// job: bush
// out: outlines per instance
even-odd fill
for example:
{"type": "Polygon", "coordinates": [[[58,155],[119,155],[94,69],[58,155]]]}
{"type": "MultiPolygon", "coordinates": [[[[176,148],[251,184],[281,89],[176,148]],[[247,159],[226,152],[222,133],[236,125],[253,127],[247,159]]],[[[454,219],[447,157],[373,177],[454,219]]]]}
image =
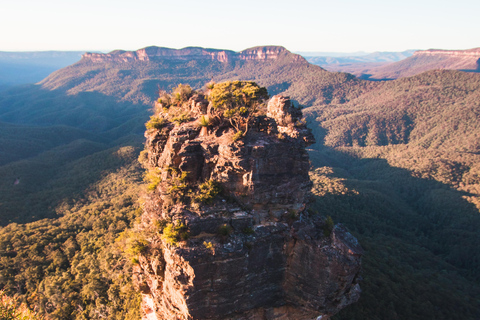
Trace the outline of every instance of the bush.
{"type": "Polygon", "coordinates": [[[175,103],[178,105],[184,102],[187,102],[189,98],[193,95],[193,91],[190,85],[179,84],[177,87],[172,90],[173,103],[175,103]]]}
{"type": "Polygon", "coordinates": [[[202,115],[199,120],[199,122],[200,126],[204,127],[208,127],[211,123],[210,118],[207,116],[202,115]]]}
{"type": "Polygon", "coordinates": [[[179,220],[178,219],[176,225],[172,224],[173,223],[168,223],[163,230],[162,238],[169,244],[173,246],[177,246],[179,241],[184,241],[188,239],[189,235],[188,230],[185,224],[179,220]]]}
{"type": "Polygon", "coordinates": [[[235,133],[232,137],[232,141],[235,142],[239,140],[243,137],[243,131],[239,131],[235,133]]]}
{"type": "Polygon", "coordinates": [[[213,108],[213,112],[216,116],[221,117],[229,121],[231,125],[235,128],[237,132],[242,131],[247,134],[248,130],[249,122],[268,98],[268,93],[266,88],[258,86],[255,82],[249,81],[230,81],[222,83],[214,84],[209,93],[208,98],[213,108]]]}
{"type": "Polygon", "coordinates": [[[149,170],[145,173],[144,180],[144,181],[148,183],[147,188],[148,191],[154,191],[158,185],[162,180],[161,177],[161,172],[162,172],[160,168],[154,168],[149,170]]]}
{"type": "Polygon", "coordinates": [[[172,121],[176,123],[178,125],[182,124],[182,123],[190,121],[191,119],[190,115],[186,114],[187,113],[183,113],[173,118],[172,121]]]}
{"type": "Polygon", "coordinates": [[[148,248],[148,241],[144,237],[142,233],[134,231],[125,231],[120,234],[120,236],[114,241],[121,246],[124,254],[126,258],[130,260],[134,264],[138,264],[138,256],[148,248]]]}
{"type": "Polygon", "coordinates": [[[330,236],[332,232],[334,227],[334,223],[332,218],[330,217],[332,216],[327,216],[323,229],[324,234],[327,238],[328,237],[330,236]]]}
{"type": "Polygon", "coordinates": [[[158,130],[162,128],[166,123],[167,121],[163,118],[162,118],[155,116],[151,116],[150,119],[145,125],[147,129],[154,129],[158,130]]]}
{"type": "Polygon", "coordinates": [[[161,234],[165,228],[168,224],[167,220],[166,219],[162,219],[160,220],[156,220],[154,221],[154,225],[158,230],[161,234]]]}
{"type": "Polygon", "coordinates": [[[209,180],[199,185],[198,195],[194,196],[194,201],[199,202],[206,204],[210,204],[213,200],[221,191],[221,185],[217,182],[213,180],[209,180]]]}
{"type": "Polygon", "coordinates": [[[186,179],[188,175],[187,171],[182,172],[179,176],[178,174],[179,170],[172,169],[171,173],[172,175],[171,179],[168,182],[169,186],[167,190],[169,196],[170,195],[173,201],[174,200],[180,200],[184,198],[188,189],[188,187],[186,183],[186,179]]]}
{"type": "Polygon", "coordinates": [[[146,167],[146,166],[148,162],[148,150],[142,150],[139,155],[138,158],[138,162],[143,166],[141,167],[146,167]]]}
{"type": "Polygon", "coordinates": [[[25,304],[19,302],[16,298],[12,298],[8,296],[2,291],[0,291],[0,320],[39,320],[44,318],[29,310],[25,304]]]}

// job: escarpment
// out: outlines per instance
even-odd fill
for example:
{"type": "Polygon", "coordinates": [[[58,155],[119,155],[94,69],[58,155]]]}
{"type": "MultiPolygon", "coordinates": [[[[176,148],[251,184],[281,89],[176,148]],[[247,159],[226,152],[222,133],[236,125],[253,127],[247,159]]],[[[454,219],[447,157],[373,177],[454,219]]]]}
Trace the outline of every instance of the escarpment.
{"type": "Polygon", "coordinates": [[[322,216],[308,210],[308,195],[311,185],[308,174],[309,160],[305,147],[314,142],[313,136],[302,120],[302,112],[285,97],[275,96],[265,106],[267,91],[252,82],[236,81],[210,85],[206,93],[194,92],[187,86],[180,85],[171,94],[162,94],[155,106],[155,114],[147,124],[145,151],[141,154],[141,161],[146,168],[149,191],[142,218],[143,244],[138,251],[135,281],[143,296],[144,319],[318,319],[326,319],[359,298],[360,289],[357,283],[362,250],[355,238],[340,225],[334,226],[322,216]]]}
{"type": "MultiPolygon", "coordinates": [[[[264,46],[251,48],[238,52],[227,50],[211,49],[196,47],[188,47],[181,49],[175,49],[151,46],[134,51],[130,51],[116,50],[109,53],[86,53],[82,55],[82,60],[95,63],[104,62],[119,62],[161,60],[184,60],[188,61],[195,60],[210,60],[222,62],[228,62],[242,60],[256,60],[261,61],[277,59],[280,55],[289,53],[284,47],[278,46],[264,46]]],[[[295,56],[296,60],[303,59],[299,56],[295,56]]]]}

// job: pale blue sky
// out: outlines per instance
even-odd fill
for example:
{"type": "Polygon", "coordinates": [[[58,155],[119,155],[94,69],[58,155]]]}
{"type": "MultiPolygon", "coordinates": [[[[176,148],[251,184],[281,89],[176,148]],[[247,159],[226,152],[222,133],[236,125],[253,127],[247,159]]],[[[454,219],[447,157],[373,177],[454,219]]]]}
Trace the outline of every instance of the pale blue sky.
{"type": "Polygon", "coordinates": [[[369,0],[360,1],[348,0],[325,1],[301,0],[232,1],[204,0],[167,1],[161,0],[85,0],[81,1],[61,0],[0,0],[0,51],[59,50],[102,50],[107,51],[117,49],[133,50],[152,45],[176,48],[191,46],[228,49],[237,51],[257,45],[281,45],[292,51],[333,51],[342,52],[365,51],[402,51],[408,49],[426,49],[430,48],[457,49],[480,47],[478,32],[480,28],[480,0],[474,0],[425,0],[385,1],[369,0]]]}

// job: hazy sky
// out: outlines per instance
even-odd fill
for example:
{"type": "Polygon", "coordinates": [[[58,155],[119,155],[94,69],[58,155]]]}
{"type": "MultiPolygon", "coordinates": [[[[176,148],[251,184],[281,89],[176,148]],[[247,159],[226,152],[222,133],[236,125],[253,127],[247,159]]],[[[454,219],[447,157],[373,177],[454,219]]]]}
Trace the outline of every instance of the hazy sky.
{"type": "Polygon", "coordinates": [[[96,50],[109,51],[115,49],[133,50],[152,45],[176,48],[191,46],[240,50],[259,45],[281,45],[292,51],[335,51],[342,52],[365,51],[402,51],[408,49],[426,49],[430,48],[461,49],[480,47],[478,32],[480,28],[480,0],[474,0],[408,0],[398,1],[381,0],[334,0],[330,1],[316,0],[264,0],[224,1],[210,0],[114,0],[85,0],[81,1],[63,0],[0,0],[0,51],[63,50],[96,50]]]}

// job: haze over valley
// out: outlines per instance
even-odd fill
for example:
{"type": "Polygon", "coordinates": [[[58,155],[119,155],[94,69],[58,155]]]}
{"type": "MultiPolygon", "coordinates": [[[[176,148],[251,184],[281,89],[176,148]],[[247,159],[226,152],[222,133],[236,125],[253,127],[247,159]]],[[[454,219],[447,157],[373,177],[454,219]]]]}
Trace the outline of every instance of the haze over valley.
{"type": "MultiPolygon", "coordinates": [[[[137,319],[140,315],[140,295],[130,280],[135,264],[123,252],[122,243],[141,215],[141,195],[144,191],[143,170],[136,160],[143,146],[145,127],[160,89],[171,93],[181,82],[199,90],[211,81],[218,83],[229,80],[254,81],[267,89],[270,96],[281,94],[291,98],[295,106],[300,106],[317,142],[308,148],[311,163],[310,176],[313,183],[312,212],[346,226],[364,248],[361,300],[336,314],[333,319],[476,319],[480,310],[478,229],[480,225],[479,126],[480,76],[477,72],[475,60],[459,55],[423,51],[377,69],[379,77],[400,79],[387,81],[367,81],[348,73],[331,72],[280,46],[262,46],[239,51],[188,47],[180,50],[152,47],[131,51],[84,54],[81,60],[56,71],[38,83],[5,88],[0,94],[0,211],[0,256],[0,285],[6,292],[53,319],[78,319],[105,316],[112,319],[137,319]]],[[[389,53],[394,61],[400,54],[389,53]]]]}

